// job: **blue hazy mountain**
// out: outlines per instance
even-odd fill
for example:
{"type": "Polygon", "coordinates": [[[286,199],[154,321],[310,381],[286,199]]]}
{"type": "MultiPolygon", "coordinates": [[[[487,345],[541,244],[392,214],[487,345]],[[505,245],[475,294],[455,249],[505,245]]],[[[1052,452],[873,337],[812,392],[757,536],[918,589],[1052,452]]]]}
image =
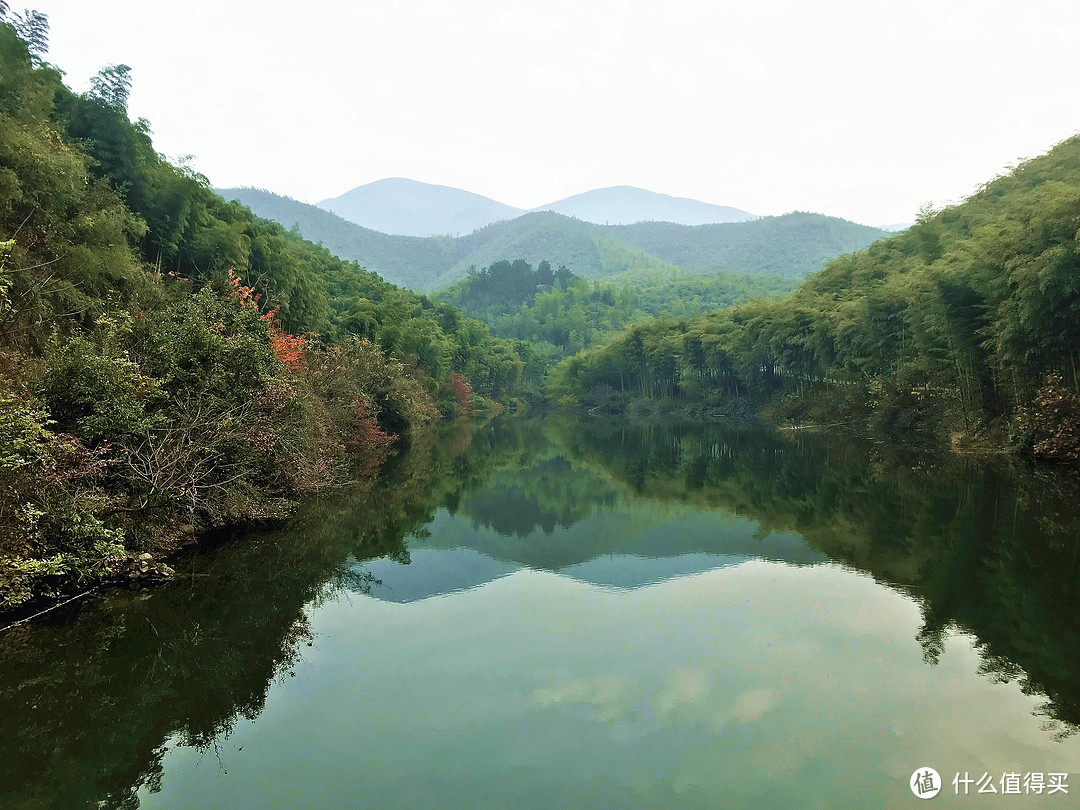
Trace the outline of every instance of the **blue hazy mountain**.
{"type": "MultiPolygon", "coordinates": [[[[317,206],[348,221],[386,234],[416,236],[465,235],[496,222],[513,219],[526,211],[465,190],[402,178],[387,178],[357,187],[338,196],[318,202],[317,206]]],[[[669,222],[684,225],[697,225],[748,221],[757,217],[739,209],[664,194],[629,186],[617,186],[589,191],[539,206],[532,211],[552,211],[594,224],[605,225],[631,224],[646,221],[669,222]]]]}
{"type": "Polygon", "coordinates": [[[521,215],[525,211],[480,195],[447,186],[428,184],[404,178],[386,178],[354,188],[341,195],[317,203],[318,207],[336,214],[346,220],[386,234],[415,236],[464,235],[497,221],[512,219],[521,215]]]}
{"type": "Polygon", "coordinates": [[[756,218],[754,214],[732,207],[707,203],[692,199],[668,195],[630,186],[615,186],[583,192],[533,209],[551,211],[600,225],[626,225],[642,222],[668,222],[684,225],[698,225],[749,221],[756,218]]]}

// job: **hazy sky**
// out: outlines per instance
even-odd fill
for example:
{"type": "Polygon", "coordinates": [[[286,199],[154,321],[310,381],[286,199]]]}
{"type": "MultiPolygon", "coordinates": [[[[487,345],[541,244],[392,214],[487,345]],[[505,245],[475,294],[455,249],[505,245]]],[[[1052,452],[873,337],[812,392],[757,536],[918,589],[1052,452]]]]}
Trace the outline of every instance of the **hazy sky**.
{"type": "Polygon", "coordinates": [[[381,177],[400,176],[463,188],[521,207],[532,207],[591,188],[627,184],[766,214],[810,209],[875,225],[910,221],[921,203],[956,201],[1021,158],[1032,157],[1080,130],[1080,5],[1074,0],[906,0],[902,2],[739,0],[640,2],[559,0],[525,3],[502,0],[303,2],[108,0],[18,0],[50,15],[52,61],[66,71],[69,85],[84,91],[92,74],[108,63],[125,63],[133,67],[132,116],[149,118],[158,150],[171,157],[194,154],[193,166],[218,186],[256,185],[312,203],[381,177]]]}

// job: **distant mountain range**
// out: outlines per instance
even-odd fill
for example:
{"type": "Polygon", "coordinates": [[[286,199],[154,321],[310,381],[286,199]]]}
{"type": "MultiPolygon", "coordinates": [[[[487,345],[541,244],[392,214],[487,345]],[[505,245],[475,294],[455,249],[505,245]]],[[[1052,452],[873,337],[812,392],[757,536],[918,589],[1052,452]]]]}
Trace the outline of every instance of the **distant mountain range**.
{"type": "Polygon", "coordinates": [[[460,237],[423,237],[387,234],[357,225],[318,207],[258,189],[238,188],[218,190],[225,198],[238,200],[259,216],[294,228],[344,259],[356,261],[395,284],[419,290],[439,289],[464,276],[470,267],[485,267],[498,260],[522,258],[534,264],[545,259],[556,267],[564,265],[583,278],[607,277],[630,270],[670,271],[676,266],[692,272],[726,271],[767,274],[799,279],[819,269],[828,258],[865,247],[888,232],[820,214],[797,213],[733,223],[690,226],[661,222],[601,226],[552,212],[529,212],[509,220],[497,222],[460,237]]]}
{"type": "Polygon", "coordinates": [[[423,183],[403,178],[388,178],[357,187],[339,196],[318,202],[318,207],[336,214],[347,221],[387,234],[417,236],[451,235],[468,234],[493,222],[517,218],[525,211],[473,193],[450,187],[423,183]]]}
{"type": "MultiPolygon", "coordinates": [[[[357,187],[339,196],[321,201],[317,206],[353,223],[388,234],[418,236],[465,235],[492,223],[516,218],[530,211],[508,205],[486,197],[451,187],[424,183],[404,178],[388,178],[357,187]]],[[[754,215],[738,209],[667,195],[629,186],[618,186],[589,191],[531,209],[532,212],[551,211],[600,225],[631,224],[644,221],[662,221],[691,225],[744,221],[754,219],[754,215]]]]}
{"type": "Polygon", "coordinates": [[[732,207],[710,204],[687,198],[675,197],[629,186],[618,186],[587,191],[534,209],[551,211],[599,225],[629,225],[642,222],[666,222],[689,226],[746,221],[756,219],[755,215],[732,207]]]}

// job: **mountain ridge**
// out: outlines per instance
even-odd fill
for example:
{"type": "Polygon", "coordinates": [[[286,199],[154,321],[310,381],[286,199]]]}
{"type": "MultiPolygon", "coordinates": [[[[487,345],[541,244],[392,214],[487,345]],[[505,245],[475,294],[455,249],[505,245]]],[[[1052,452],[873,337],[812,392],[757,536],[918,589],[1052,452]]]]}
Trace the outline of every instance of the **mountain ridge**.
{"type": "Polygon", "coordinates": [[[734,207],[712,204],[689,198],[674,196],[626,185],[595,189],[561,199],[529,210],[534,211],[551,211],[600,225],[627,225],[643,222],[669,222],[686,226],[747,221],[755,219],[755,215],[734,207]]]}
{"type": "Polygon", "coordinates": [[[278,222],[288,228],[297,226],[305,238],[318,242],[343,259],[356,261],[396,284],[419,290],[439,289],[464,276],[472,266],[481,267],[503,259],[524,259],[534,264],[546,259],[555,267],[563,265],[584,278],[606,277],[630,270],[672,271],[676,267],[697,273],[720,271],[777,275],[800,279],[819,269],[828,258],[863,247],[887,235],[885,231],[818,214],[796,213],[741,222],[698,226],[683,226],[671,223],[641,223],[625,226],[600,226],[552,212],[529,212],[515,219],[493,223],[462,237],[420,237],[386,234],[353,223],[320,208],[257,188],[218,189],[226,199],[235,199],[261,217],[278,222]]]}
{"type": "Polygon", "coordinates": [[[481,195],[448,186],[424,183],[406,178],[386,178],[356,187],[338,196],[320,201],[316,205],[349,221],[387,234],[423,237],[442,235],[464,235],[497,221],[515,218],[526,211],[481,195]]]}
{"type": "Polygon", "coordinates": [[[740,209],[623,185],[594,189],[560,199],[529,209],[519,208],[482,195],[445,185],[426,183],[402,177],[389,177],[358,186],[340,195],[319,201],[315,205],[353,223],[388,234],[414,236],[465,235],[493,223],[516,218],[527,213],[554,212],[599,225],[631,224],[646,221],[665,221],[685,225],[711,224],[752,220],[754,215],[740,209]]]}

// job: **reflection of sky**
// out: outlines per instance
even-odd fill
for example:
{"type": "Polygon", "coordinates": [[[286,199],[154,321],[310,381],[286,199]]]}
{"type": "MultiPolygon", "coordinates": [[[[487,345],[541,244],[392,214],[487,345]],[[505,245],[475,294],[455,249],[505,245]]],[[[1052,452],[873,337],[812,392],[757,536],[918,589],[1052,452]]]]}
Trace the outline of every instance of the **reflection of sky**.
{"type": "MultiPolygon", "coordinates": [[[[949,780],[953,772],[1066,771],[1080,759],[1080,740],[1054,742],[1033,713],[1039,699],[1025,695],[1017,683],[997,684],[978,674],[980,659],[968,636],[951,636],[937,667],[927,666],[915,637],[922,620],[914,602],[862,575],[826,565],[804,567],[756,560],[631,590],[601,588],[552,572],[523,570],[446,598],[401,604],[344,595],[311,610],[315,642],[293,678],[273,685],[263,714],[220,745],[221,765],[184,747],[166,753],[162,793],[139,793],[145,806],[502,807],[766,807],[915,806],[906,781],[917,766],[934,767],[949,780]]],[[[993,806],[995,797],[978,796],[979,805],[993,806]]]]}

